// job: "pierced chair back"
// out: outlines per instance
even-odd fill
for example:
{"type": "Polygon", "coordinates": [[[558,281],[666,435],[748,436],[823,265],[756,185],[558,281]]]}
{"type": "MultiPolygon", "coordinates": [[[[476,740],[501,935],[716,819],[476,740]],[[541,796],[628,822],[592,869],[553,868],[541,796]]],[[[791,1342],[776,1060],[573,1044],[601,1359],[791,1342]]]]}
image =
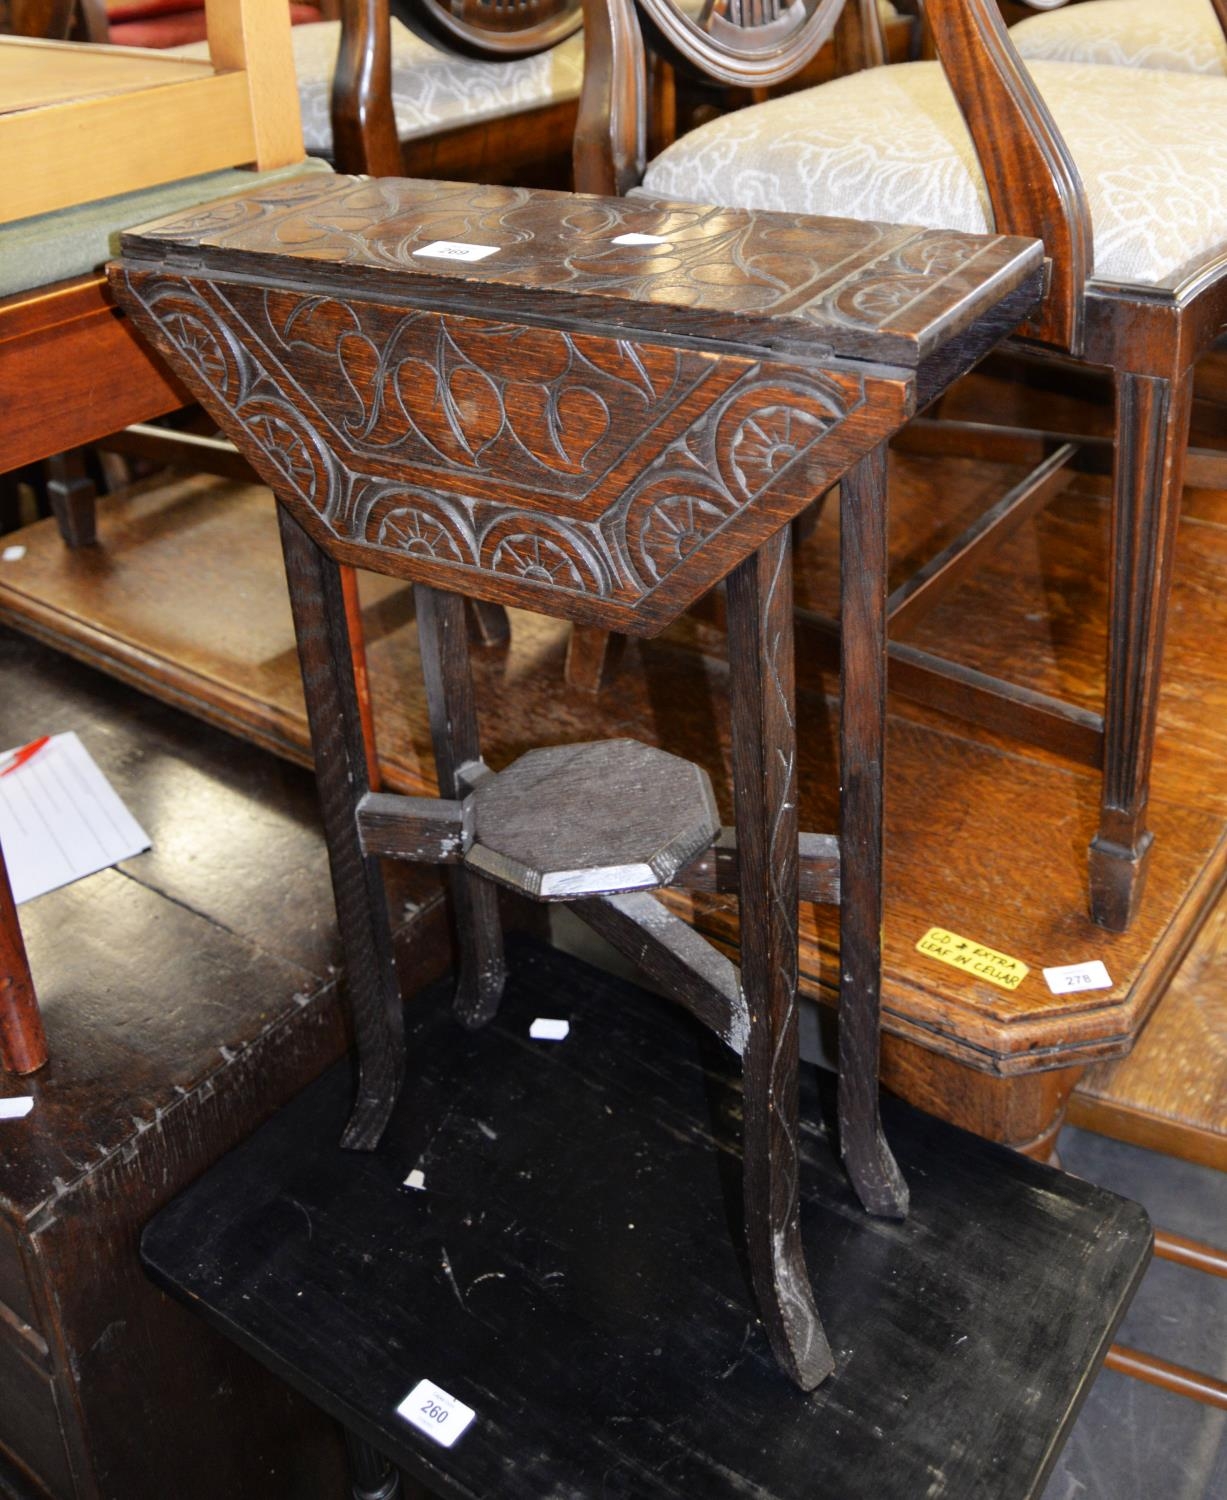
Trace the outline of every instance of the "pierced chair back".
{"type": "Polygon", "coordinates": [[[507,58],[527,56],[559,44],[576,31],[583,21],[580,0],[420,0],[423,20],[442,37],[485,58],[507,58]]]}
{"type": "MultiPolygon", "coordinates": [[[[405,169],[394,107],[391,24],[388,0],[340,0],[341,43],[332,85],[331,116],[335,163],[342,170],[384,176],[399,175],[405,169]]],[[[581,0],[525,0],[521,3],[490,0],[420,0],[419,13],[424,27],[437,38],[459,51],[489,62],[510,62],[548,51],[574,35],[582,23],[581,0]]]]}

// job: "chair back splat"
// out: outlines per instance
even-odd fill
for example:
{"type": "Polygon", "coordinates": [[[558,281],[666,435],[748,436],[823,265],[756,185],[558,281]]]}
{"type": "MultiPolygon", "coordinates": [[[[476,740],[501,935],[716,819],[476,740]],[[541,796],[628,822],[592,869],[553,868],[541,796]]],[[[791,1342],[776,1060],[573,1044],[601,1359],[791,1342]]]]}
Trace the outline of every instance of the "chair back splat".
{"type": "Polygon", "coordinates": [[[442,35],[482,56],[521,57],[557,45],[577,30],[583,18],[577,0],[420,0],[424,21],[442,35]]]}
{"type": "MultiPolygon", "coordinates": [[[[340,169],[380,176],[399,175],[405,168],[394,108],[391,25],[388,0],[340,0],[341,38],[331,96],[331,116],[335,163],[340,169]]],[[[549,51],[575,34],[582,22],[580,0],[520,0],[490,4],[485,0],[420,0],[415,13],[422,27],[447,48],[490,62],[509,62],[549,51]]]]}

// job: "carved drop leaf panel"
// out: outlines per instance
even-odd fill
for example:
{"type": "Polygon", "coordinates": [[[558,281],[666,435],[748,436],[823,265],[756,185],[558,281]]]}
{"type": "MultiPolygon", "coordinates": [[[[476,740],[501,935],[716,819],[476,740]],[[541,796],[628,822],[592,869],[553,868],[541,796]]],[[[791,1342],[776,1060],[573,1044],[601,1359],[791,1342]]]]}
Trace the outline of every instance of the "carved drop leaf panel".
{"type": "Polygon", "coordinates": [[[763,358],[537,327],[221,278],[147,272],[128,269],[125,302],[222,426],[314,538],[341,562],[641,634],[662,628],[839,477],[850,461],[908,416],[911,380],[842,363],[763,358]]]}

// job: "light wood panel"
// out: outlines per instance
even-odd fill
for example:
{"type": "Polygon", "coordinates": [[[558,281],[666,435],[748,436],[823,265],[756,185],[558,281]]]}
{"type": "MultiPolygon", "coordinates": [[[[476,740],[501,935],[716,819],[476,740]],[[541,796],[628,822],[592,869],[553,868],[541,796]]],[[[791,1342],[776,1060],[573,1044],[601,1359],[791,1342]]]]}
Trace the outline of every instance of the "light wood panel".
{"type": "Polygon", "coordinates": [[[208,63],[169,57],[156,51],[78,46],[70,43],[6,36],[0,39],[0,115],[137,89],[193,80],[210,76],[213,70],[208,63]]]}
{"type": "Polygon", "coordinates": [[[237,165],[255,162],[256,152],[246,76],[233,73],[9,114],[0,123],[0,169],[5,183],[0,222],[6,222],[237,165]]]}
{"type": "Polygon", "coordinates": [[[0,40],[0,224],[233,166],[252,165],[263,171],[296,162],[304,157],[287,6],[251,0],[207,0],[210,63],[167,58],[155,52],[9,37],[0,40]]]}
{"type": "Polygon", "coordinates": [[[290,33],[289,6],[278,3],[253,3],[249,0],[209,0],[206,6],[210,59],[217,71],[237,70],[243,73],[253,128],[254,152],[252,162],[262,171],[302,160],[304,150],[290,33]]]}

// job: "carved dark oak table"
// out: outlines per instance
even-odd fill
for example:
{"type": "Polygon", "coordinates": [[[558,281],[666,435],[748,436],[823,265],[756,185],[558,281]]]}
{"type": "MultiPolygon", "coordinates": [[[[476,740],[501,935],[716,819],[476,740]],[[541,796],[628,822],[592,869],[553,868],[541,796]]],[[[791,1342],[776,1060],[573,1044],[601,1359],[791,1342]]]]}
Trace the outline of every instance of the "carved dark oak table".
{"type": "Polygon", "coordinates": [[[798,1228],[797,899],[838,900],[841,914],[840,1149],[862,1204],[873,1213],[903,1215],[908,1195],[881,1132],[877,1099],[886,641],[885,444],[915,411],[1009,331],[1035,302],[1043,267],[1037,243],[839,221],[449,184],[339,180],[312,192],[290,184],[130,233],[111,279],[119,300],[276,492],[354,1016],[360,1079],[345,1144],[373,1150],[391,1116],[404,1068],[403,1036],[379,861],[393,857],[448,865],[461,948],[456,1013],[473,1028],[494,1016],[505,977],[494,880],[548,899],[563,898],[743,1057],[745,1226],[754,1288],[777,1358],[800,1386],[813,1387],[835,1367],[813,1301],[798,1228]],[[482,762],[463,614],[464,596],[650,636],[727,578],[735,823],[721,831],[706,779],[658,752],[613,743],[558,752],[494,772],[482,762]],[[797,810],[790,522],[838,480],[841,492],[841,805],[838,834],[800,837],[797,810]],[[440,798],[371,792],[338,569],[363,566],[413,583],[440,798]],[[736,891],[741,923],[739,971],[647,893],[667,884],[736,891]],[[544,870],[540,824],[549,829],[561,882],[544,870]]]}

